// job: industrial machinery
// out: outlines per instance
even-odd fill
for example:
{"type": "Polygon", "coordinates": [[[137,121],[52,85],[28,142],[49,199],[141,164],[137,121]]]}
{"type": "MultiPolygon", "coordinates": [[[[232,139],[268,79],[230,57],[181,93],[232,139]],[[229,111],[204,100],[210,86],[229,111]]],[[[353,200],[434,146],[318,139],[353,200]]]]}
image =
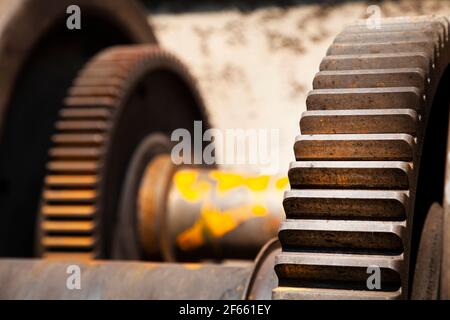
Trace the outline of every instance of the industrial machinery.
{"type": "Polygon", "coordinates": [[[169,141],[165,136],[153,136],[144,142],[143,149],[139,148],[132,161],[124,187],[116,233],[115,253],[114,258],[118,259],[180,261],[196,261],[208,259],[216,260],[227,259],[253,259],[266,242],[276,235],[284,212],[279,201],[287,184],[287,177],[246,174],[213,168],[202,168],[184,165],[178,166],[174,165],[167,148],[169,141]],[[146,162],[144,154],[153,155],[157,149],[162,153],[146,162]],[[148,147],[147,152],[142,151],[148,147]]]}
{"type": "Polygon", "coordinates": [[[162,264],[141,262],[95,262],[76,262],[83,276],[80,290],[67,290],[65,285],[67,278],[66,269],[74,263],[66,260],[44,260],[7,260],[0,265],[0,284],[2,288],[0,299],[87,299],[91,300],[106,299],[112,300],[119,299],[151,300],[158,299],[204,299],[237,300],[243,298],[246,283],[252,271],[251,263],[242,263],[238,265],[202,264],[189,265],[166,263],[162,264]],[[15,280],[18,276],[21,280],[18,284],[15,280]],[[39,272],[39,277],[34,276],[39,272]]]}
{"type": "Polygon", "coordinates": [[[178,127],[193,132],[194,121],[202,121],[204,130],[210,127],[202,99],[191,74],[175,56],[160,47],[135,1],[75,1],[83,8],[83,29],[74,33],[63,27],[65,10],[70,1],[19,0],[5,15],[7,21],[0,26],[0,239],[0,257],[37,257],[41,259],[0,259],[0,298],[7,299],[271,299],[448,299],[450,295],[449,209],[450,195],[448,131],[450,96],[446,88],[450,83],[449,21],[445,17],[383,18],[379,26],[366,25],[366,21],[350,25],[336,37],[321,64],[300,121],[301,132],[294,144],[295,158],[287,177],[255,175],[225,171],[213,166],[174,165],[170,135],[178,127]],[[63,286],[67,268],[75,264],[84,272],[86,284],[81,291],[67,291],[63,286]],[[368,270],[379,270],[380,287],[368,288],[368,270]],[[287,219],[279,225],[283,215],[282,203],[287,219]],[[281,196],[289,181],[291,189],[281,196]]]}
{"type": "Polygon", "coordinates": [[[187,70],[175,57],[154,45],[140,46],[122,46],[105,49],[88,62],[75,79],[57,119],[46,166],[46,173],[37,226],[37,255],[52,258],[77,258],[84,259],[112,257],[113,242],[118,246],[116,258],[161,260],[165,261],[234,258],[254,258],[261,247],[276,234],[282,215],[282,209],[279,200],[288,179],[265,176],[252,177],[211,169],[183,169],[174,167],[170,154],[171,147],[168,135],[177,128],[193,129],[194,119],[201,119],[208,126],[201,99],[187,70]],[[117,217],[121,192],[124,193],[120,211],[120,221],[117,217]],[[214,240],[208,246],[204,243],[209,239],[214,240]],[[190,252],[189,257],[182,257],[185,252],[190,252]],[[210,250],[205,252],[196,249],[210,250]]]}
{"type": "Polygon", "coordinates": [[[109,257],[119,198],[127,167],[136,147],[151,133],[159,132],[167,134],[180,127],[190,129],[194,120],[206,120],[201,100],[187,71],[176,58],[154,45],[146,46],[122,46],[105,49],[89,61],[76,77],[55,123],[55,131],[51,138],[52,144],[49,149],[44,187],[39,213],[37,254],[43,256],[59,255],[69,251],[72,257],[76,253],[93,257],[109,257]],[[168,118],[167,113],[178,116],[168,118]]]}
{"type": "Polygon", "coordinates": [[[66,2],[48,0],[45,6],[42,1],[27,0],[18,2],[8,15],[9,21],[4,27],[5,50],[0,50],[0,61],[18,65],[3,83],[11,87],[2,89],[3,97],[11,96],[3,106],[5,118],[0,149],[1,218],[2,256],[78,259],[110,258],[161,261],[244,258],[253,259],[265,242],[275,236],[282,216],[282,207],[278,200],[288,180],[282,177],[256,176],[221,171],[214,168],[174,167],[169,157],[162,165],[155,158],[159,155],[169,155],[171,148],[169,136],[175,129],[183,128],[193,132],[194,121],[201,121],[204,131],[210,127],[203,103],[194,81],[185,66],[175,57],[158,46],[149,25],[135,2],[107,1],[77,2],[83,14],[83,27],[72,32],[65,27],[66,2]],[[28,48],[17,48],[20,54],[11,56],[9,49],[18,45],[8,30],[30,23],[24,19],[39,20],[37,30],[24,30],[28,48]],[[113,28],[116,24],[128,37],[115,38],[121,34],[113,28]],[[47,5],[52,8],[50,13],[42,11],[47,5]],[[108,27],[111,34],[102,33],[108,27]],[[11,81],[17,78],[17,86],[11,81]]]}
{"type": "Polygon", "coordinates": [[[238,300],[243,299],[258,300],[270,298],[277,281],[273,267],[275,257],[281,250],[278,240],[274,237],[263,247],[254,262],[246,261],[226,261],[220,264],[206,263],[197,263],[181,264],[146,262],[86,261],[61,259],[40,259],[36,260],[24,259],[8,259],[0,262],[0,299],[88,299],[92,300],[105,299],[203,299],[238,300]],[[67,270],[73,266],[77,267],[82,275],[80,290],[67,290],[67,270]]]}
{"type": "Polygon", "coordinates": [[[156,40],[140,7],[133,1],[111,0],[82,0],[75,3],[82,8],[82,25],[80,30],[69,30],[66,26],[66,9],[75,1],[63,0],[20,0],[14,1],[4,0],[0,2],[2,21],[0,28],[0,107],[0,256],[32,256],[34,249],[36,214],[43,185],[47,155],[55,122],[62,107],[62,102],[75,76],[87,61],[101,49],[118,44],[156,44],[156,40]]]}
{"type": "MultiPolygon", "coordinates": [[[[290,167],[289,178],[292,189],[285,194],[284,205],[287,219],[280,227],[279,238],[284,251],[276,258],[275,269],[279,279],[278,288],[274,290],[274,299],[386,299],[409,298],[414,290],[427,290],[428,299],[439,295],[439,281],[429,277],[423,287],[415,287],[412,281],[416,264],[422,262],[421,270],[431,269],[438,278],[440,269],[444,276],[448,271],[448,258],[444,257],[442,267],[438,262],[443,252],[439,246],[429,246],[425,252],[419,252],[419,241],[429,208],[434,202],[443,203],[449,112],[449,63],[448,20],[443,17],[384,18],[378,28],[371,28],[363,22],[349,26],[337,36],[322,62],[313,82],[313,89],[307,97],[307,111],[303,113],[300,122],[301,135],[296,138],[294,148],[296,160],[290,167]],[[376,289],[367,287],[368,268],[378,267],[381,277],[381,286],[376,289]],[[422,254],[435,257],[427,260],[422,254]]],[[[422,243],[437,233],[448,237],[448,229],[435,227],[422,234],[422,243]]],[[[440,295],[448,298],[448,284],[443,279],[440,295]]],[[[430,212],[442,219],[442,210],[434,208],[430,212]]]]}

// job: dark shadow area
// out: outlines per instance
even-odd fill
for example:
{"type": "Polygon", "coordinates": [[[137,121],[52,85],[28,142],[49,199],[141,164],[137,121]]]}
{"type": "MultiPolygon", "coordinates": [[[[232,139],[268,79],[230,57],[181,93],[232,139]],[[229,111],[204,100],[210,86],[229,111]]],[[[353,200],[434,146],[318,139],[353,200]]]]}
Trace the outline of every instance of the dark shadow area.
{"type": "Polygon", "coordinates": [[[243,12],[249,12],[266,7],[271,7],[288,8],[293,6],[317,4],[325,7],[351,2],[365,2],[369,4],[377,4],[383,2],[379,0],[369,2],[361,0],[280,0],[276,1],[272,0],[248,0],[244,1],[234,0],[197,0],[193,1],[181,0],[141,0],[142,4],[149,10],[155,12],[168,12],[173,13],[196,12],[211,12],[234,9],[243,12]]]}
{"type": "Polygon", "coordinates": [[[112,22],[96,14],[85,16],[84,22],[85,26],[80,32],[74,33],[65,27],[65,19],[60,19],[47,34],[38,43],[29,56],[28,60],[23,67],[12,94],[0,144],[0,256],[21,257],[33,256],[36,217],[45,174],[48,149],[51,145],[50,138],[54,130],[55,122],[68,88],[77,73],[87,60],[104,47],[122,43],[130,43],[129,37],[123,33],[121,29],[112,22]]]}
{"type": "MultiPolygon", "coordinates": [[[[445,173],[445,168],[447,149],[447,141],[450,95],[448,89],[450,85],[450,68],[448,66],[441,79],[429,114],[427,126],[424,138],[424,142],[419,172],[415,205],[411,243],[411,268],[415,267],[421,234],[428,211],[433,203],[436,202],[442,205],[443,200],[445,173]]],[[[413,275],[413,269],[411,269],[410,276],[410,283],[412,283],[413,275]]]]}

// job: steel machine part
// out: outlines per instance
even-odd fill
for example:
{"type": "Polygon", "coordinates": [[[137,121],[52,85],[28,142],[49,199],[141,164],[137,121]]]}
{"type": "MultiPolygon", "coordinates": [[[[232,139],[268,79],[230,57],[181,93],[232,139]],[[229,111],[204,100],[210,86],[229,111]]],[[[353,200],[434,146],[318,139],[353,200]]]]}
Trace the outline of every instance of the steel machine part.
{"type": "Polygon", "coordinates": [[[111,257],[111,251],[120,195],[129,163],[134,152],[149,135],[156,133],[168,135],[178,127],[193,131],[194,120],[203,121],[205,129],[209,126],[202,101],[191,76],[179,60],[155,45],[136,45],[111,47],[100,52],[88,62],[75,79],[56,121],[49,151],[38,222],[36,254],[42,257],[80,259],[103,258],[111,257]]]}
{"type": "Polygon", "coordinates": [[[448,20],[442,17],[427,17],[381,19],[380,28],[372,29],[364,23],[349,26],[337,36],[322,62],[307,99],[307,111],[303,113],[300,122],[301,135],[297,137],[294,147],[296,161],[290,166],[289,177],[292,190],[286,192],[283,202],[287,219],[281,225],[279,236],[283,251],[276,259],[275,270],[279,279],[279,287],[274,290],[273,297],[277,299],[394,299],[410,297],[420,238],[426,215],[433,202],[442,203],[448,126],[450,73],[449,69],[448,20]],[[367,282],[374,267],[379,271],[381,286],[368,288],[367,282]]]}
{"type": "Polygon", "coordinates": [[[1,259],[0,264],[0,299],[48,299],[83,300],[146,299],[170,299],[207,300],[211,299],[230,300],[242,299],[246,283],[252,271],[252,263],[228,264],[221,265],[209,264],[180,264],[132,262],[94,261],[89,262],[46,260],[21,260],[1,259]],[[80,290],[67,290],[68,272],[73,274],[79,271],[80,277],[80,290]]]}
{"type": "Polygon", "coordinates": [[[151,150],[167,150],[169,142],[163,143],[163,137],[151,137],[146,144],[150,152],[139,151],[129,171],[130,175],[125,185],[116,237],[116,259],[138,259],[174,261],[194,261],[202,259],[253,259],[264,244],[276,235],[284,211],[279,201],[288,183],[287,178],[278,176],[241,174],[212,168],[201,168],[183,165],[178,166],[174,165],[170,154],[162,152],[144,165],[137,165],[146,161],[136,160],[146,154],[151,154],[151,150]]]}
{"type": "Polygon", "coordinates": [[[0,4],[1,23],[0,28],[0,118],[0,256],[32,256],[36,213],[39,205],[39,197],[42,189],[48,148],[55,121],[71,82],[81,67],[95,54],[103,48],[118,44],[157,43],[141,7],[135,1],[109,0],[2,0],[0,4]],[[67,9],[70,5],[78,5],[81,11],[81,30],[69,30],[66,25],[67,9]]]}
{"type": "Polygon", "coordinates": [[[278,286],[278,280],[274,268],[275,259],[277,255],[281,253],[281,246],[277,238],[275,238],[270,240],[265,244],[256,257],[252,273],[247,284],[244,298],[247,300],[271,300],[272,296],[272,290],[278,286]]]}
{"type": "Polygon", "coordinates": [[[414,278],[411,299],[416,300],[438,300],[441,271],[443,227],[443,209],[438,203],[434,203],[428,212],[422,232],[421,237],[414,274],[414,278]]]}
{"type": "MultiPolygon", "coordinates": [[[[442,223],[442,256],[441,263],[440,286],[440,299],[445,300],[450,300],[450,128],[449,128],[447,145],[446,164],[445,180],[444,189],[443,212],[442,223]]],[[[450,123],[450,117],[449,120],[450,123]]]]}
{"type": "Polygon", "coordinates": [[[0,259],[0,299],[87,299],[91,300],[104,299],[146,299],[235,300],[250,299],[255,300],[270,299],[272,290],[276,287],[277,279],[273,269],[275,257],[280,250],[280,246],[277,239],[272,239],[263,247],[254,263],[250,261],[225,261],[219,264],[205,263],[194,263],[184,264],[162,263],[102,261],[59,260],[49,259],[0,259]],[[80,290],[68,290],[67,284],[75,286],[80,285],[80,290]]]}
{"type": "Polygon", "coordinates": [[[175,261],[190,261],[202,259],[252,259],[267,240],[276,235],[283,210],[278,201],[287,184],[287,178],[264,176],[252,176],[220,171],[216,169],[176,167],[169,156],[171,146],[167,136],[175,129],[192,127],[195,119],[205,121],[204,127],[208,127],[200,97],[187,71],[177,59],[155,46],[124,46],[105,50],[92,59],[80,73],[75,81],[60,113],[52,140],[38,224],[38,255],[55,258],[74,258],[89,259],[103,257],[175,261]],[[177,114],[176,118],[166,114],[177,114]]]}

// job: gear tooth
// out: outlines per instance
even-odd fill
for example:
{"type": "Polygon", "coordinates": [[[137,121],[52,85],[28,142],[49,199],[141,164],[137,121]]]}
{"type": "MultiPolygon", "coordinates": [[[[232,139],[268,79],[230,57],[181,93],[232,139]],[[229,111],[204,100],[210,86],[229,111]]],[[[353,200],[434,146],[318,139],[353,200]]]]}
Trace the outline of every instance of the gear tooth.
{"type": "Polygon", "coordinates": [[[91,260],[95,258],[94,254],[91,252],[87,252],[83,253],[75,252],[77,253],[72,252],[66,253],[68,252],[54,252],[48,251],[44,253],[43,253],[42,257],[46,259],[53,260],[62,261],[60,260],[79,261],[87,261],[91,260]]]}
{"type": "Polygon", "coordinates": [[[52,136],[52,141],[54,144],[66,146],[79,145],[102,145],[106,139],[105,134],[101,134],[95,133],[91,134],[77,133],[76,134],[70,133],[60,133],[52,136]]]}
{"type": "Polygon", "coordinates": [[[359,54],[367,54],[390,53],[422,52],[426,53],[431,59],[435,59],[436,54],[437,54],[434,41],[432,40],[423,41],[417,40],[413,40],[411,41],[407,41],[374,43],[335,43],[331,45],[327,52],[327,55],[336,55],[359,54]]]}
{"type": "Polygon", "coordinates": [[[437,48],[441,45],[441,40],[436,32],[431,28],[427,28],[422,30],[387,31],[374,32],[350,33],[341,33],[335,38],[334,43],[381,43],[386,42],[386,38],[392,41],[427,41],[432,38],[437,48]]]}
{"type": "Polygon", "coordinates": [[[419,89],[415,87],[388,87],[386,88],[355,88],[333,89],[316,89],[311,91],[308,95],[306,102],[307,110],[337,110],[360,109],[409,109],[420,110],[423,95],[419,89]]]}
{"type": "Polygon", "coordinates": [[[350,88],[381,88],[401,86],[414,87],[419,88],[420,92],[424,92],[426,83],[425,73],[419,68],[403,68],[399,69],[381,69],[355,70],[321,71],[317,73],[313,81],[313,89],[327,89],[350,88]]]}
{"type": "Polygon", "coordinates": [[[402,256],[382,255],[346,254],[310,253],[300,253],[284,252],[276,257],[275,270],[279,279],[279,283],[281,287],[295,287],[324,288],[327,284],[332,283],[332,289],[357,290],[362,291],[367,290],[368,267],[376,266],[380,269],[381,287],[383,291],[394,292],[400,290],[402,282],[401,274],[404,268],[402,256]]]}
{"type": "Polygon", "coordinates": [[[75,249],[79,249],[80,251],[91,250],[94,245],[94,239],[89,236],[51,236],[47,235],[42,238],[42,244],[45,248],[50,249],[71,248],[75,249]]]}
{"type": "Polygon", "coordinates": [[[45,185],[50,188],[59,188],[80,187],[88,187],[96,185],[99,181],[99,177],[95,175],[47,175],[45,179],[45,185]]]}
{"type": "Polygon", "coordinates": [[[408,207],[409,199],[407,191],[363,190],[330,190],[315,189],[311,190],[294,190],[286,191],[283,203],[287,218],[300,219],[320,219],[329,220],[333,219],[344,220],[350,219],[354,220],[395,221],[403,221],[408,215],[408,207]]]}
{"type": "Polygon", "coordinates": [[[300,122],[301,133],[305,135],[319,134],[383,134],[387,133],[398,134],[408,134],[415,137],[417,134],[418,117],[417,112],[411,109],[368,109],[366,110],[327,110],[307,111],[303,113],[300,122]]]}
{"type": "Polygon", "coordinates": [[[77,219],[82,218],[91,219],[95,214],[97,210],[95,206],[91,205],[68,205],[60,204],[56,205],[45,204],[41,206],[40,213],[44,218],[57,219],[55,218],[66,219],[76,218],[77,219]]]}
{"type": "Polygon", "coordinates": [[[288,174],[291,187],[295,189],[315,189],[320,188],[324,189],[328,188],[333,189],[355,189],[359,188],[372,189],[381,189],[404,190],[409,189],[410,183],[411,168],[407,163],[400,161],[363,161],[359,162],[349,161],[299,161],[291,164],[288,174]]]}
{"type": "Polygon", "coordinates": [[[112,115],[111,111],[103,108],[84,108],[80,106],[76,108],[63,108],[60,112],[60,117],[65,120],[78,120],[76,121],[85,120],[109,120],[112,115]]]}
{"type": "Polygon", "coordinates": [[[69,94],[73,97],[77,97],[81,98],[86,97],[115,97],[120,96],[121,92],[119,88],[112,86],[105,85],[89,86],[85,85],[83,86],[75,86],[71,88],[69,94]]]}
{"type": "Polygon", "coordinates": [[[88,147],[60,147],[56,147],[58,148],[53,148],[49,150],[49,155],[54,159],[71,159],[69,160],[78,159],[97,159],[101,156],[101,152],[98,148],[88,147]]]}
{"type": "Polygon", "coordinates": [[[55,174],[69,174],[67,173],[74,174],[74,173],[81,174],[95,174],[98,170],[100,166],[97,161],[74,161],[58,160],[54,160],[56,161],[51,161],[47,163],[47,169],[50,173],[55,174]]]}
{"type": "Polygon", "coordinates": [[[64,132],[103,132],[110,129],[111,125],[108,121],[96,120],[91,121],[87,120],[82,121],[78,120],[70,121],[72,120],[61,120],[56,122],[56,130],[64,132]]]}
{"type": "Polygon", "coordinates": [[[395,53],[373,54],[360,54],[338,55],[331,55],[324,57],[320,65],[320,71],[347,70],[355,70],[384,69],[407,68],[418,68],[423,70],[427,74],[431,66],[432,62],[426,54],[421,52],[414,52],[410,53],[395,53]]]}
{"type": "Polygon", "coordinates": [[[82,75],[77,78],[76,78],[74,82],[74,86],[81,88],[89,86],[108,86],[116,88],[120,88],[122,84],[123,80],[119,77],[107,77],[107,78],[96,76],[90,76],[82,75]]]}
{"type": "Polygon", "coordinates": [[[67,221],[61,220],[63,221],[57,221],[51,220],[42,222],[41,227],[46,233],[53,233],[64,232],[67,234],[83,234],[88,233],[86,234],[92,233],[95,227],[94,223],[91,221],[67,221]]]}
{"type": "MultiPolygon", "coordinates": [[[[90,65],[84,70],[80,76],[85,77],[100,78],[104,79],[111,78],[117,78],[125,80],[130,70],[131,66],[130,61],[125,65],[117,61],[113,61],[109,61],[109,63],[98,63],[96,60],[95,64],[90,65]],[[112,65],[111,62],[115,62],[112,65]]],[[[123,80],[122,83],[123,85],[123,80]]]]}
{"type": "Polygon", "coordinates": [[[301,135],[297,136],[294,149],[296,160],[300,161],[304,161],[308,160],[312,161],[339,160],[368,161],[373,160],[384,161],[412,161],[413,157],[415,142],[412,136],[404,134],[349,134],[345,135],[333,134],[328,135],[301,135]]]}
{"type": "Polygon", "coordinates": [[[47,203],[67,203],[65,204],[74,203],[92,203],[97,197],[97,192],[94,190],[53,190],[45,189],[42,196],[46,199],[47,203]]]}
{"type": "Polygon", "coordinates": [[[397,300],[402,298],[401,290],[393,292],[372,291],[368,291],[337,289],[304,288],[286,287],[279,287],[273,290],[272,298],[276,300],[397,300]]]}
{"type": "Polygon", "coordinates": [[[92,107],[96,107],[113,108],[117,105],[118,101],[118,97],[100,96],[70,96],[64,100],[64,104],[69,107],[88,107],[88,108],[92,107]]]}
{"type": "Polygon", "coordinates": [[[354,33],[368,33],[389,32],[394,32],[399,31],[403,32],[408,31],[430,31],[438,35],[441,41],[445,41],[448,36],[448,26],[445,25],[438,21],[428,21],[424,20],[420,21],[414,21],[398,20],[396,21],[392,20],[381,22],[380,29],[374,28],[369,28],[366,21],[353,25],[348,26],[344,31],[344,32],[349,34],[354,33]]]}
{"type": "Polygon", "coordinates": [[[287,251],[292,250],[296,250],[325,252],[357,253],[373,253],[387,255],[399,255],[403,253],[404,249],[403,239],[405,235],[404,222],[367,221],[331,220],[325,226],[321,220],[288,219],[281,224],[279,234],[279,238],[283,248],[287,251]]]}

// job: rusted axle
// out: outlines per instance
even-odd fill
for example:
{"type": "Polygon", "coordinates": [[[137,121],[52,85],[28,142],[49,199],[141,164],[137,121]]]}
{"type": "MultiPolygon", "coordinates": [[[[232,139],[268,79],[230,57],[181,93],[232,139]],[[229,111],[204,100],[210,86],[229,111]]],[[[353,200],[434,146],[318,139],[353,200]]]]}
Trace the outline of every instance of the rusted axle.
{"type": "Polygon", "coordinates": [[[242,299],[246,282],[252,270],[252,263],[243,263],[239,265],[166,264],[135,262],[108,262],[104,261],[76,262],[49,260],[1,260],[0,265],[0,299],[167,299],[242,299]],[[80,290],[76,286],[76,271],[79,266],[80,290]]]}
{"type": "Polygon", "coordinates": [[[276,285],[276,277],[273,270],[274,258],[280,248],[276,241],[271,241],[264,247],[254,264],[246,261],[217,264],[183,264],[161,263],[96,261],[83,262],[77,261],[45,259],[36,260],[0,259],[0,299],[106,299],[200,299],[204,300],[215,299],[233,300],[248,299],[270,299],[272,290],[276,285]]]}

